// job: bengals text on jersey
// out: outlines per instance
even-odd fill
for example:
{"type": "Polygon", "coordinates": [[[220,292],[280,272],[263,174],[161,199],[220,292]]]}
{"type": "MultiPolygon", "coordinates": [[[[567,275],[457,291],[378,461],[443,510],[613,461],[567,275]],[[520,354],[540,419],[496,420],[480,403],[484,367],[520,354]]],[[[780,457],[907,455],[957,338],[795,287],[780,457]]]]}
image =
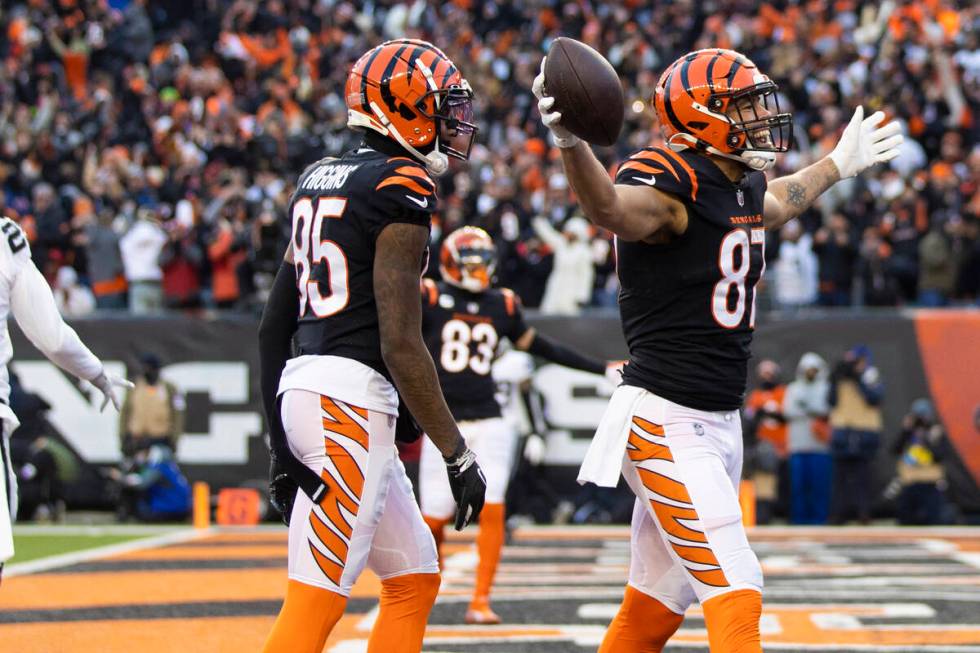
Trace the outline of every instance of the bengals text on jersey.
{"type": "Polygon", "coordinates": [[[692,150],[677,152],[665,147],[641,149],[620,166],[615,183],[651,187],[676,197],[688,209],[687,231],[665,243],[655,244],[617,240],[618,273],[621,286],[620,307],[624,332],[631,358],[624,371],[624,383],[641,387],[684,406],[709,411],[733,410],[742,406],[755,316],[756,287],[763,274],[765,238],[762,213],[767,180],[763,172],[749,171],[737,182],[732,182],[711,159],[692,150]]]}

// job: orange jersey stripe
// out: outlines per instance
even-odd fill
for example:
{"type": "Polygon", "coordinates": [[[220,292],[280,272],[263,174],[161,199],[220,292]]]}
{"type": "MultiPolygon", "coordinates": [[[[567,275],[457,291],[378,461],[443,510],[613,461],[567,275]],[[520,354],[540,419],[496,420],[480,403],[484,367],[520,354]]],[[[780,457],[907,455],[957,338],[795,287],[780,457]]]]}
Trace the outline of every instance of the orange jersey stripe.
{"type": "Polygon", "coordinates": [[[648,164],[653,161],[661,164],[665,170],[669,171],[674,176],[677,181],[680,181],[679,176],[671,162],[658,151],[654,150],[645,151],[640,155],[636,155],[633,159],[638,159],[643,161],[648,164]]]}
{"type": "Polygon", "coordinates": [[[431,195],[432,191],[423,187],[411,178],[400,176],[393,176],[381,182],[376,188],[377,191],[387,186],[396,185],[400,185],[417,194],[425,196],[431,195]]]}
{"type": "Polygon", "coordinates": [[[404,175],[415,177],[425,181],[431,184],[433,183],[431,177],[421,168],[417,166],[401,166],[395,170],[395,172],[404,175]]]}
{"type": "Polygon", "coordinates": [[[438,291],[434,282],[431,279],[425,278],[421,281],[421,290],[423,295],[427,300],[430,305],[435,305],[438,297],[438,291]]]}
{"type": "Polygon", "coordinates": [[[502,289],[502,293],[504,297],[505,301],[505,305],[506,311],[508,315],[514,315],[515,309],[515,300],[514,293],[507,289],[502,289]]]}
{"type": "Polygon", "coordinates": [[[635,160],[629,160],[621,166],[620,171],[631,169],[637,170],[641,172],[653,174],[659,174],[665,172],[663,169],[654,167],[635,160]]]}
{"type": "Polygon", "coordinates": [[[691,197],[692,201],[696,201],[696,197],[698,189],[698,183],[697,174],[687,161],[686,161],[677,153],[669,149],[665,149],[664,152],[673,158],[678,164],[688,175],[691,181],[691,197]]]}

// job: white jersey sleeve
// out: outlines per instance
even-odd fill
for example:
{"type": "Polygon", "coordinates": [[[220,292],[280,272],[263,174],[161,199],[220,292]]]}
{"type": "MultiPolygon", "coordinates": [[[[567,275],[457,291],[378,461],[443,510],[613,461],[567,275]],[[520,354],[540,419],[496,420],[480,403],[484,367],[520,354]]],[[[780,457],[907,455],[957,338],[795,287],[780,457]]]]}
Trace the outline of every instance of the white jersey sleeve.
{"type": "Polygon", "coordinates": [[[18,226],[6,217],[0,220],[0,272],[3,289],[9,298],[10,311],[26,336],[43,354],[58,366],[81,379],[92,380],[102,373],[102,363],[82,342],[74,330],[63,321],[48,283],[32,261],[26,239],[18,226]]]}

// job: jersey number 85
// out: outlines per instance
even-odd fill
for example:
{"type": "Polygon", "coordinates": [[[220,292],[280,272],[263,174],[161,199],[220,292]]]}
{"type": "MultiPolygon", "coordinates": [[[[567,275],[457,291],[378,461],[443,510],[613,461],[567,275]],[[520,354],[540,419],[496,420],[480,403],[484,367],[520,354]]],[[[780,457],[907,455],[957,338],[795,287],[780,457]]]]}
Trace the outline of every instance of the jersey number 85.
{"type": "Polygon", "coordinates": [[[321,240],[324,218],[340,219],[345,211],[347,199],[339,197],[318,197],[314,208],[314,198],[303,197],[296,200],[292,210],[292,222],[294,253],[300,297],[299,316],[304,317],[308,305],[318,318],[328,317],[342,311],[349,302],[348,268],[346,256],[338,244],[330,240],[321,240]],[[324,266],[315,271],[313,267],[323,261],[324,266]],[[330,291],[324,296],[321,290],[326,286],[330,291]]]}

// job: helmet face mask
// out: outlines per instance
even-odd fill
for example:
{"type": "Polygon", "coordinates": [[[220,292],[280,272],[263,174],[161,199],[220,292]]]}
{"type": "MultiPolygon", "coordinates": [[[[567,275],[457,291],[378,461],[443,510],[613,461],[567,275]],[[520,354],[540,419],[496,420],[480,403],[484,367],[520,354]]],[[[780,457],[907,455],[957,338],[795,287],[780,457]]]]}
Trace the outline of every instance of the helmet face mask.
{"type": "Polygon", "coordinates": [[[491,286],[496,264],[496,249],[490,236],[482,229],[467,226],[456,230],[447,236],[443,244],[440,259],[440,273],[444,280],[451,285],[476,293],[484,292],[491,286]]]}
{"type": "Polygon", "coordinates": [[[473,92],[465,78],[461,84],[430,92],[420,101],[418,109],[421,114],[434,121],[437,126],[438,142],[439,151],[451,157],[467,161],[478,128],[473,122],[473,92]],[[437,108],[431,114],[425,110],[428,98],[433,99],[433,105],[437,108]]]}
{"type": "Polygon", "coordinates": [[[766,81],[752,87],[730,94],[727,101],[728,110],[727,114],[732,123],[729,131],[728,142],[734,150],[749,150],[759,152],[773,152],[780,153],[788,151],[792,145],[792,113],[780,113],[776,84],[770,81],[766,81]],[[762,115],[759,110],[760,105],[766,113],[762,115]],[[733,113],[737,116],[734,120],[733,113]]]}

